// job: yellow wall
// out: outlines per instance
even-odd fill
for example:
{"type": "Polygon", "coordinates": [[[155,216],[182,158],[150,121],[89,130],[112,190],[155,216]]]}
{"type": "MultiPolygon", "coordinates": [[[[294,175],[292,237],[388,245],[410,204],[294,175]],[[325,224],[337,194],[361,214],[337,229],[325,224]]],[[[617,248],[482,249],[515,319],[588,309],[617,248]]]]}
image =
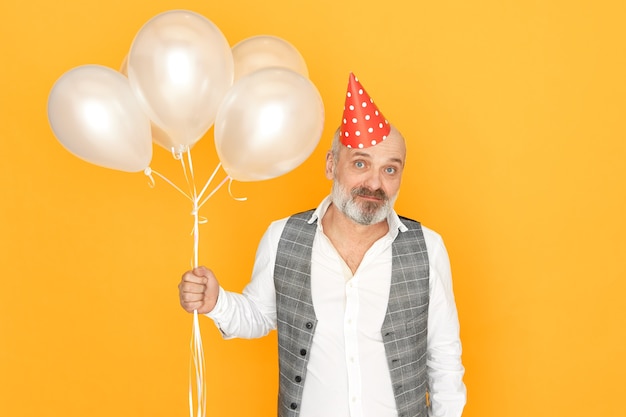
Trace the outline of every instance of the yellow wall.
{"type": "MultiPolygon", "coordinates": [[[[624,416],[626,317],[623,300],[626,289],[626,43],[626,4],[622,1],[505,1],[319,0],[137,1],[5,1],[0,6],[0,191],[0,416],[187,416],[187,387],[191,317],[179,309],[176,284],[192,258],[190,204],[161,180],[153,190],[143,174],[130,174],[93,166],[69,154],[56,140],[47,124],[46,103],[51,86],[62,73],[81,64],[96,63],[118,69],[138,28],[159,12],[177,8],[194,10],[216,23],[232,45],[246,37],[270,33],[292,42],[306,58],[310,73],[325,102],[327,118],[323,140],[309,161],[288,175],[265,182],[233,184],[233,195],[249,197],[247,202],[236,202],[222,189],[201,213],[209,220],[201,229],[200,261],[213,267],[226,287],[239,291],[248,279],[257,242],[269,221],[316,205],[330,188],[323,176],[323,155],[339,120],[348,73],[354,70],[386,116],[401,129],[409,141],[408,167],[397,209],[442,233],[450,252],[461,325],[469,397],[465,417],[587,416],[624,416]]],[[[208,416],[275,416],[276,367],[275,336],[255,341],[222,341],[209,320],[201,321],[207,364],[208,416]]],[[[210,133],[193,149],[197,177],[205,179],[218,163],[210,133]]],[[[164,150],[156,148],[152,167],[179,182],[180,168],[164,150]]]]}

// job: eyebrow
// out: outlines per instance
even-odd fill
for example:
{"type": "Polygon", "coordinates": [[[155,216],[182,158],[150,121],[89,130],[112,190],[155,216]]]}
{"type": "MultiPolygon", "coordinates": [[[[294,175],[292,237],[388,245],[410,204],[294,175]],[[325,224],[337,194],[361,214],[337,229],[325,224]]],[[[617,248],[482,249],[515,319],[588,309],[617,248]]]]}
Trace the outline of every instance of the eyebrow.
{"type": "MultiPolygon", "coordinates": [[[[356,156],[359,157],[363,157],[371,159],[371,155],[368,153],[360,151],[357,151],[352,154],[352,157],[356,156]]],[[[390,161],[393,162],[400,164],[400,165],[404,165],[404,161],[400,158],[391,158],[390,161]]]]}

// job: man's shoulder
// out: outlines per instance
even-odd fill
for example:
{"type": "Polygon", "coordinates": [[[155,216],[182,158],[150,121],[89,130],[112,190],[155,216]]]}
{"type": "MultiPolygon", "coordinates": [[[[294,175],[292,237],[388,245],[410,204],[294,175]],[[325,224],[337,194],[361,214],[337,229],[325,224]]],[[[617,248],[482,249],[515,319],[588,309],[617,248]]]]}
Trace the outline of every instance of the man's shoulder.
{"type": "Polygon", "coordinates": [[[404,223],[412,223],[421,224],[420,222],[411,218],[398,214],[398,218],[404,223]]]}
{"type": "Polygon", "coordinates": [[[424,228],[420,221],[407,217],[402,215],[396,214],[397,218],[396,220],[389,220],[391,226],[395,228],[394,222],[396,221],[399,222],[398,226],[401,232],[411,231],[415,231],[419,232],[424,228]]]}
{"type": "Polygon", "coordinates": [[[403,224],[409,229],[421,229],[425,239],[428,241],[436,241],[441,240],[441,236],[434,230],[426,226],[421,222],[405,216],[399,215],[397,216],[403,224]]]}

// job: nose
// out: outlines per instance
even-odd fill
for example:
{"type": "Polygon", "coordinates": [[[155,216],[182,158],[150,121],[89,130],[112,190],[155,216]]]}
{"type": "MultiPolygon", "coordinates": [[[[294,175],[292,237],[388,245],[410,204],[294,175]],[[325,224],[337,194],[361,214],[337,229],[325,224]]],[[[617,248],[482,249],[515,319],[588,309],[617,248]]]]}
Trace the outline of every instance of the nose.
{"type": "Polygon", "coordinates": [[[381,173],[377,170],[370,170],[367,174],[366,178],[364,180],[364,185],[370,189],[373,190],[377,190],[381,188],[382,186],[382,178],[381,173]]]}

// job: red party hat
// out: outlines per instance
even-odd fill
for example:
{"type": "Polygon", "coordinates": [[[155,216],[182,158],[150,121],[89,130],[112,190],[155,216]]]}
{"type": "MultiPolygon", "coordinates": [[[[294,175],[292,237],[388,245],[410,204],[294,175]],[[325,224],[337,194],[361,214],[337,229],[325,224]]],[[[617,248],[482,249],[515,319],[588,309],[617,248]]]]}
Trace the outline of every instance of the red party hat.
{"type": "Polygon", "coordinates": [[[389,123],[378,109],[374,102],[353,73],[350,74],[345,103],[342,123],[340,131],[342,144],[350,148],[365,148],[376,145],[386,139],[390,131],[391,127],[389,123]]]}

